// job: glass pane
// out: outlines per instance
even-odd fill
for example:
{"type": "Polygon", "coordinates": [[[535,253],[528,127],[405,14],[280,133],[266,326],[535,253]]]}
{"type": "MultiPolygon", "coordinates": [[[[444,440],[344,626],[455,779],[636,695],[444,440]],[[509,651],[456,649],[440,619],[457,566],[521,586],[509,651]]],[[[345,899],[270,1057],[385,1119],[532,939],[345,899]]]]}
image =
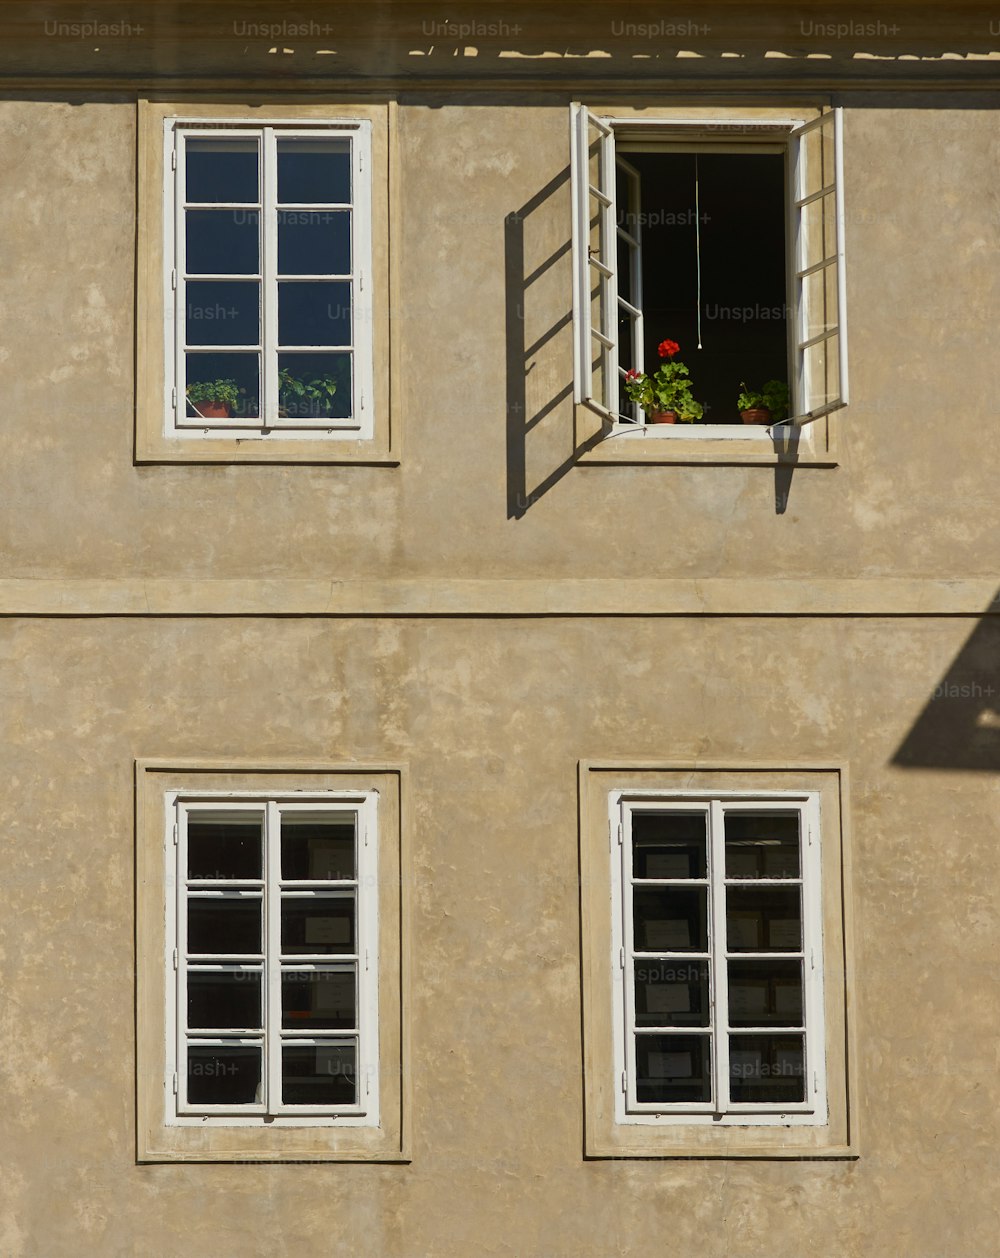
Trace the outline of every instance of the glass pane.
{"type": "Polygon", "coordinates": [[[733,1102],[799,1102],[805,1100],[804,1055],[803,1035],[731,1035],[730,1040],[730,1094],[733,1102]]]}
{"type": "Polygon", "coordinates": [[[348,275],[351,271],[351,211],[324,211],[312,212],[288,210],[278,212],[278,270],[280,274],[317,274],[348,275]]]}
{"type": "Polygon", "coordinates": [[[351,1029],[357,1026],[355,973],[353,967],[348,971],[318,970],[283,970],[282,975],[282,1027],[294,1029],[351,1029]]]}
{"type": "Polygon", "coordinates": [[[259,283],[255,281],[188,281],[186,285],[185,315],[187,345],[258,345],[260,338],[260,314],[259,283]]]}
{"type": "Polygon", "coordinates": [[[636,890],[634,894],[634,949],[641,952],[707,951],[706,888],[664,887],[662,888],[636,890]]]}
{"type": "Polygon", "coordinates": [[[190,137],[185,140],[186,162],[186,198],[188,202],[206,202],[253,203],[258,201],[258,143],[256,139],[216,138],[195,139],[190,137]]]}
{"type": "Polygon", "coordinates": [[[304,138],[300,139],[278,139],[277,144],[278,170],[278,203],[347,204],[351,199],[351,140],[347,138],[304,138]]]}
{"type": "Polygon", "coordinates": [[[188,1028],[203,1030],[249,1030],[262,1028],[261,1000],[262,976],[260,972],[234,971],[207,971],[189,970],[188,975],[188,1028]]]}
{"type": "Polygon", "coordinates": [[[260,356],[256,353],[206,353],[188,352],[186,356],[186,416],[190,418],[202,418],[211,422],[227,419],[256,419],[260,412],[260,356]]]}
{"type": "Polygon", "coordinates": [[[353,818],[326,819],[312,815],[283,814],[281,824],[281,872],[284,879],[308,880],[351,879],[355,878],[355,824],[353,818]]]}
{"type": "Polygon", "coordinates": [[[793,960],[748,960],[728,962],[729,986],[729,1020],[731,1026],[762,1026],[775,1025],[789,1027],[802,1025],[803,1011],[802,962],[793,960]]]}
{"type": "Polygon", "coordinates": [[[836,326],[839,320],[838,293],[836,267],[826,266],[803,279],[803,296],[806,312],[806,339],[810,339],[836,326]]]}
{"type": "Polygon", "coordinates": [[[259,1103],[262,1097],[262,1053],[260,1047],[246,1046],[188,1046],[187,1089],[188,1100],[190,1104],[221,1105],[252,1104],[259,1103]]]}
{"type": "Polygon", "coordinates": [[[188,820],[187,848],[188,877],[192,879],[260,879],[262,875],[262,822],[260,818],[216,820],[191,815],[188,820]]]}
{"type": "Polygon", "coordinates": [[[757,889],[730,885],[727,889],[727,917],[728,947],[731,952],[750,951],[797,951],[801,949],[801,921],[799,889],[774,887],[757,889]]]}
{"type": "Polygon", "coordinates": [[[352,358],[350,353],[310,354],[284,354],[279,354],[279,417],[287,419],[344,419],[352,416],[352,358]]]}
{"type": "Polygon", "coordinates": [[[278,335],[281,346],[349,346],[352,340],[351,287],[350,282],[306,281],[287,281],[278,284],[278,335]]]}
{"type": "Polygon", "coordinates": [[[636,1095],[639,1102],[709,1102],[711,1098],[710,1063],[710,1035],[675,1035],[665,1036],[644,1034],[636,1036],[636,1095]]]}
{"type": "Polygon", "coordinates": [[[186,215],[186,274],[246,275],[259,273],[259,215],[255,210],[187,210],[186,215]]]}
{"type": "Polygon", "coordinates": [[[188,900],[188,952],[194,954],[228,955],[239,956],[261,954],[261,900],[257,898],[233,897],[193,897],[188,900]]]}
{"type": "Polygon", "coordinates": [[[804,358],[806,381],[806,410],[817,409],[840,397],[839,354],[839,335],[834,335],[804,351],[804,358]]]}
{"type": "Polygon", "coordinates": [[[285,1105],[351,1105],[356,1103],[357,1051],[354,1043],[310,1046],[285,1045],[282,1049],[282,1098],[285,1105]]]}
{"type": "Polygon", "coordinates": [[[637,960],[634,967],[635,995],[635,1018],[637,1026],[691,1026],[704,1027],[709,1025],[709,968],[707,962],[674,960],[637,960]]]}
{"type": "Polygon", "coordinates": [[[730,878],[798,878],[800,873],[799,850],[799,818],[797,813],[780,813],[768,815],[727,812],[725,818],[725,846],[726,876],[730,878]]]}
{"type": "Polygon", "coordinates": [[[663,813],[659,814],[634,812],[632,816],[633,858],[633,877],[647,879],[678,879],[703,878],[707,877],[706,814],[663,813]]]}
{"type": "Polygon", "coordinates": [[[339,897],[321,896],[301,898],[283,898],[281,908],[281,942],[283,952],[291,954],[353,954],[356,946],[355,923],[355,902],[352,894],[339,897]]]}

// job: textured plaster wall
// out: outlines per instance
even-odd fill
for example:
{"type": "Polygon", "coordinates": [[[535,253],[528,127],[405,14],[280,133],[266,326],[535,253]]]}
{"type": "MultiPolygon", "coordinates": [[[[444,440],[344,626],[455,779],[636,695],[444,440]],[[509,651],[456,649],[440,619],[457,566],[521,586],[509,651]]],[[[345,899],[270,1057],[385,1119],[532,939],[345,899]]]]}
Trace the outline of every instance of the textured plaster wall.
{"type": "MultiPolygon", "coordinates": [[[[775,472],[765,467],[573,467],[567,110],[563,104],[448,104],[406,96],[400,107],[399,191],[404,211],[391,239],[399,280],[392,316],[399,368],[393,384],[404,441],[400,467],[132,466],[134,320],[135,108],[126,100],[79,104],[38,100],[0,101],[0,236],[15,262],[0,273],[0,384],[5,402],[0,418],[0,551],[4,577],[633,576],[845,577],[990,575],[998,541],[994,465],[987,436],[996,411],[991,330],[1000,318],[994,174],[1000,155],[995,113],[924,94],[909,109],[845,103],[848,273],[853,404],[838,420],[841,466],[795,470],[784,515],[775,512],[775,472]]],[[[735,284],[733,303],[754,301],[735,284]]]]}
{"type": "Polygon", "coordinates": [[[998,632],[969,620],[351,621],[347,620],[7,620],[0,634],[4,790],[0,796],[0,1096],[0,1252],[4,1258],[370,1255],[374,1258],[493,1255],[515,1258],[597,1258],[649,1252],[696,1256],[987,1258],[996,1253],[998,1110],[995,1012],[998,778],[961,769],[961,754],[987,739],[997,768],[994,697],[934,695],[975,631],[982,687],[994,672],[998,632]],[[134,1165],[132,763],[134,756],[409,761],[413,856],[411,889],[413,1162],[408,1166],[134,1165]],[[860,1150],[858,1162],[583,1162],[576,768],[578,758],[774,759],[783,752],[819,763],[850,762],[854,862],[860,1150]],[[917,721],[930,722],[922,754],[959,760],[950,773],[893,767],[898,749],[917,721]]]}

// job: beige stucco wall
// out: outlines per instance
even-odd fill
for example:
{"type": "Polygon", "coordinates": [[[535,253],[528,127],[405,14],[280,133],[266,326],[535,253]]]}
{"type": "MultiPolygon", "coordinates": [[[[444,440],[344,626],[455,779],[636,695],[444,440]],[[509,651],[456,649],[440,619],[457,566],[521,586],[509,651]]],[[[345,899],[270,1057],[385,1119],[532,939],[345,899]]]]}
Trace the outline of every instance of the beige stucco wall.
{"type": "Polygon", "coordinates": [[[10,620],[3,625],[2,988],[0,1250],[6,1257],[332,1253],[391,1258],[476,1254],[599,1258],[671,1248],[676,1254],[942,1258],[987,1258],[996,1246],[997,1073],[995,1019],[997,777],[955,765],[985,744],[993,696],[933,697],[957,658],[987,686],[997,633],[972,621],[523,620],[145,620],[10,620]],[[133,1116],[133,757],[146,755],[409,763],[412,854],[410,1007],[413,1159],[409,1166],[135,1166],[133,1116]],[[585,1162],[582,1157],[579,894],[577,882],[577,763],[579,758],[772,762],[784,752],[802,762],[849,765],[859,1088],[853,1103],[860,1157],[856,1162],[585,1162]],[[942,768],[901,768],[892,762],[926,709],[935,725],[917,757],[942,768]]]}

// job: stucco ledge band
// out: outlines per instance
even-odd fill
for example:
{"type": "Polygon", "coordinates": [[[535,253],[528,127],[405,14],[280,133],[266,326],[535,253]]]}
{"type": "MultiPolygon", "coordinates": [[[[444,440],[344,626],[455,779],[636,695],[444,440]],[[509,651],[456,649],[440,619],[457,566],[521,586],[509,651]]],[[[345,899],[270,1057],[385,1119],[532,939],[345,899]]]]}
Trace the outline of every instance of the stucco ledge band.
{"type": "Polygon", "coordinates": [[[202,580],[166,579],[16,579],[0,580],[0,616],[133,616],[476,617],[529,616],[762,616],[977,616],[1000,613],[1000,594],[995,580],[848,579],[557,579],[458,579],[440,578],[365,580],[256,579],[202,580]]]}

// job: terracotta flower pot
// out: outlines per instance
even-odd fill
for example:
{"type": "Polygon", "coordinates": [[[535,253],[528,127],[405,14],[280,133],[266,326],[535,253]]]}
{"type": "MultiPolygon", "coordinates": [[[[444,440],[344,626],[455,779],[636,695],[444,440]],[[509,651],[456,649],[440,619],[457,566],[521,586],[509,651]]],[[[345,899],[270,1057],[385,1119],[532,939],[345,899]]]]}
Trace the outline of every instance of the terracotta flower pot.
{"type": "Polygon", "coordinates": [[[207,419],[222,419],[230,417],[230,408],[228,403],[215,400],[207,400],[189,403],[199,417],[207,419]]]}
{"type": "Polygon", "coordinates": [[[647,424],[673,424],[678,422],[678,417],[676,411],[672,410],[659,411],[649,412],[646,417],[647,424]]]}
{"type": "Polygon", "coordinates": [[[743,424],[754,424],[769,425],[772,421],[772,413],[769,407],[756,407],[740,412],[743,424]]]}

